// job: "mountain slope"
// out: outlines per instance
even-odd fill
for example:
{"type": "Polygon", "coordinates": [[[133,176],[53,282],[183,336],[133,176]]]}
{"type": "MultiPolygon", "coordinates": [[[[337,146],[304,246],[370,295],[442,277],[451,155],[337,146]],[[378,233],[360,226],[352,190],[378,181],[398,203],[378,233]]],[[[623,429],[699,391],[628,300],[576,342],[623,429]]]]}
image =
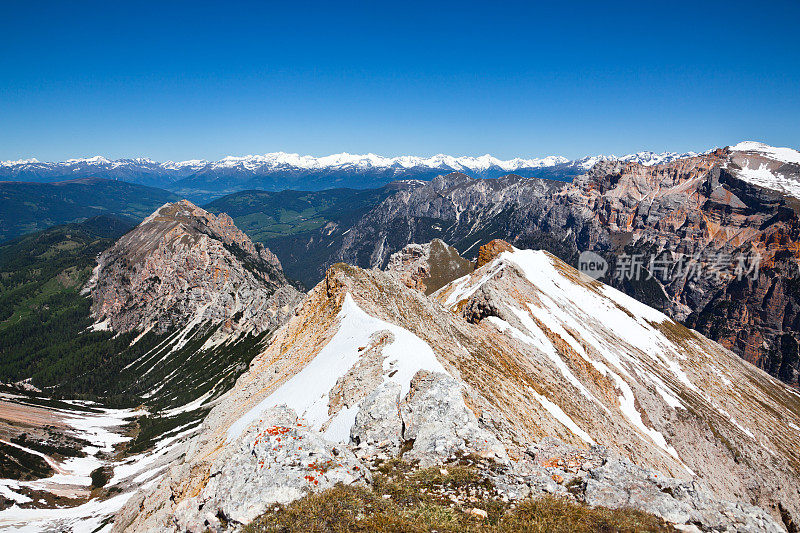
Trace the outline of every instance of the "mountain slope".
{"type": "Polygon", "coordinates": [[[600,504],[647,506],[653,497],[661,514],[673,521],[728,526],[740,530],[780,531],[780,527],[753,507],[718,502],[737,499],[765,506],[776,516],[796,517],[800,461],[796,447],[800,400],[791,390],[723,348],[609,287],[582,280],[576,270],[543,252],[513,250],[492,258],[474,273],[451,283],[430,297],[405,285],[398,275],[336,264],[231,390],[209,414],[185,458],[155,487],[132,500],[117,517],[115,530],[194,530],[245,523],[276,503],[283,503],[339,483],[369,482],[366,466],[372,458],[386,459],[398,453],[427,465],[441,463],[458,454],[475,454],[497,462],[515,493],[542,491],[554,470],[537,460],[554,436],[590,455],[598,443],[625,460],[580,474],[570,471],[580,498],[600,504]],[[670,477],[701,480],[717,495],[681,482],[670,477]],[[628,474],[610,474],[613,464],[620,465],[628,474]],[[639,490],[628,487],[629,476],[637,477],[639,490]],[[623,492],[641,490],[639,497],[623,492]]]}
{"type": "Polygon", "coordinates": [[[1,245],[0,284],[1,378],[4,383],[25,381],[54,395],[81,395],[126,406],[139,405],[144,398],[153,410],[179,407],[200,397],[210,401],[229,387],[267,336],[285,319],[301,295],[286,279],[276,258],[263,246],[253,244],[225,215],[215,216],[185,201],[163,206],[136,228],[120,237],[130,226],[103,216],[82,223],[57,227],[1,245]]]}
{"type": "Polygon", "coordinates": [[[89,354],[89,345],[106,342],[110,335],[102,333],[88,333],[82,337],[77,334],[91,324],[89,316],[90,302],[79,293],[90,277],[98,254],[111,245],[113,241],[132,227],[127,222],[102,215],[82,223],[59,226],[0,244],[0,362],[0,381],[6,383],[30,379],[39,387],[56,385],[73,375],[82,364],[76,363],[90,357],[91,364],[97,363],[96,354],[89,354]]]}
{"type": "Polygon", "coordinates": [[[197,431],[198,425],[215,401],[229,389],[300,299],[300,293],[286,281],[276,258],[264,247],[252,243],[225,215],[215,216],[185,201],[166,204],[121,238],[100,238],[83,227],[104,227],[94,220],[24,237],[16,245],[0,247],[17,254],[3,261],[3,303],[11,317],[0,326],[1,371],[4,382],[19,382],[0,401],[0,438],[20,452],[44,459],[54,472],[36,480],[0,480],[0,527],[26,527],[48,530],[79,528],[85,519],[97,527],[125,502],[136,488],[157,478],[172,461],[183,453],[184,438],[197,431]]]}
{"type": "Polygon", "coordinates": [[[798,359],[791,340],[797,338],[798,280],[798,257],[795,244],[800,236],[796,199],[779,191],[756,186],[741,178],[732,167],[740,152],[726,151],[653,168],[617,163],[600,164],[553,198],[516,238],[523,238],[526,231],[549,231],[574,251],[592,250],[603,254],[611,263],[605,278],[624,290],[721,342],[739,355],[788,382],[798,384],[798,359]],[[638,255],[645,258],[657,257],[664,267],[651,273],[646,265],[639,279],[619,275],[618,262],[638,255]],[[745,267],[737,274],[738,264],[745,267]]]}
{"type": "Polygon", "coordinates": [[[800,158],[794,150],[760,148],[760,152],[727,149],[662,164],[648,165],[617,161],[599,162],[570,184],[514,177],[478,181],[460,173],[443,176],[387,198],[350,226],[331,227],[328,231],[296,235],[275,248],[289,265],[305,256],[303,281],[308,285],[321,277],[325,268],[340,260],[363,267],[384,267],[391,254],[410,244],[441,238],[469,258],[474,258],[479,246],[497,237],[523,248],[543,248],[575,266],[582,251],[599,252],[609,264],[603,280],[713,338],[754,364],[790,383],[800,384],[799,319],[800,301],[797,245],[800,235],[797,198],[787,193],[793,179],[791,157],[800,158]],[[740,170],[758,159],[762,172],[774,173],[781,185],[769,189],[742,177],[740,170]],[[636,271],[623,269],[636,258],[636,271]],[[768,159],[776,149],[782,159],[768,159]]]}
{"type": "Polygon", "coordinates": [[[86,178],[52,183],[0,182],[0,241],[61,224],[80,221],[102,214],[125,216],[138,221],[150,214],[155,208],[167,202],[177,200],[176,195],[164,190],[112,180],[93,178],[86,178]]]}

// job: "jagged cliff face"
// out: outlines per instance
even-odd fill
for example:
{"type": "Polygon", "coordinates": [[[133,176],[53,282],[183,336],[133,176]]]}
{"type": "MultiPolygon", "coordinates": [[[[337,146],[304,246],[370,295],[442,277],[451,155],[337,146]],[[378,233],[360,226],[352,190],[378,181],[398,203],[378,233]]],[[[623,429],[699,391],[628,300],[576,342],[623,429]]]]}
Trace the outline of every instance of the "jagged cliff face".
{"type": "Polygon", "coordinates": [[[408,244],[442,238],[467,257],[475,258],[479,246],[497,237],[523,248],[543,248],[576,266],[580,251],[596,251],[612,263],[603,280],[711,337],[749,361],[787,382],[798,386],[800,363],[798,348],[800,297],[799,254],[800,226],[797,213],[800,176],[800,154],[788,149],[768,149],[756,143],[745,143],[729,149],[652,166],[617,161],[601,162],[568,185],[511,176],[494,180],[476,180],[457,174],[439,177],[428,183],[391,196],[350,228],[333,228],[308,246],[334,246],[322,269],[338,260],[365,267],[384,267],[392,254],[408,244]],[[644,262],[640,281],[615,278],[618,256],[640,254],[644,262]],[[727,274],[697,275],[684,262],[696,257],[706,274],[719,254],[726,256],[727,274]],[[746,257],[746,269],[760,256],[759,276],[734,276],[738,256],[746,257]],[[650,256],[668,260],[669,267],[650,274],[647,269],[650,256]]]}
{"type": "Polygon", "coordinates": [[[575,250],[592,250],[600,252],[610,259],[623,252],[628,255],[699,258],[699,276],[672,261],[666,270],[652,273],[659,289],[650,288],[625,279],[610,279],[613,283],[713,338],[751,362],[790,383],[798,385],[797,335],[799,330],[800,292],[797,288],[800,233],[795,199],[780,192],[755,185],[742,178],[734,163],[742,157],[740,152],[719,151],[714,154],[655,167],[609,163],[600,164],[553,198],[532,226],[559,236],[575,250]],[[757,276],[734,276],[736,257],[761,258],[757,276]],[[716,257],[724,257],[725,272],[720,275],[711,274],[716,257]]]}
{"type": "Polygon", "coordinates": [[[486,264],[427,297],[419,288],[408,287],[398,272],[367,271],[341,264],[333,266],[245,373],[208,415],[198,436],[190,442],[185,460],[174,466],[157,486],[133,499],[117,517],[116,530],[202,530],[246,523],[276,502],[284,503],[338,482],[369,483],[367,460],[405,452],[404,458],[434,465],[458,453],[473,453],[503,464],[528,494],[552,482],[544,464],[543,439],[555,436],[579,453],[602,455],[604,449],[624,460],[574,474],[582,498],[597,505],[648,505],[658,499],[658,512],[675,522],[715,523],[741,530],[777,531],[781,528],[750,502],[767,508],[774,516],[798,517],[800,459],[796,447],[800,400],[793,391],[715,343],[609,287],[585,278],[549,253],[497,246],[482,255],[486,264]],[[709,489],[675,479],[702,481],[709,489]],[[737,507],[719,500],[745,501],[737,507]]]}
{"type": "Polygon", "coordinates": [[[152,330],[157,333],[205,322],[243,329],[257,333],[274,328],[285,319],[299,298],[299,292],[288,284],[277,258],[267,248],[254,244],[225,214],[213,215],[185,200],[164,205],[99,257],[97,269],[91,282],[92,310],[96,320],[119,332],[152,330]]]}
{"type": "Polygon", "coordinates": [[[390,255],[410,243],[423,243],[438,238],[454,246],[462,252],[472,249],[475,254],[479,244],[495,236],[510,211],[527,209],[534,205],[540,205],[544,199],[564,183],[538,179],[532,180],[513,175],[491,180],[475,180],[463,174],[455,173],[436,178],[418,187],[400,191],[383,202],[355,224],[344,236],[338,250],[334,252],[331,261],[339,261],[361,266],[382,267],[386,265],[390,255]]]}

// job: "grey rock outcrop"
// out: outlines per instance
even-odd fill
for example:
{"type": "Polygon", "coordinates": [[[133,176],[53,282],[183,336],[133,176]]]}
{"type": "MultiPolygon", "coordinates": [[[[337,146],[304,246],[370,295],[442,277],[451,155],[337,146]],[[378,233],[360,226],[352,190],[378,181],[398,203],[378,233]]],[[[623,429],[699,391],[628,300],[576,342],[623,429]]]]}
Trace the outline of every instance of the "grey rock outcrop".
{"type": "MultiPolygon", "coordinates": [[[[368,482],[372,479],[369,471],[346,447],[329,442],[298,420],[296,413],[284,406],[278,406],[264,412],[262,417],[232,442],[223,447],[212,462],[207,481],[197,495],[184,498],[170,515],[165,515],[160,527],[165,531],[188,531],[197,533],[248,524],[272,505],[289,503],[309,493],[329,489],[338,483],[349,484],[368,482]]],[[[120,516],[116,525],[122,526],[127,517],[120,516]]]]}
{"type": "Polygon", "coordinates": [[[590,470],[585,480],[584,497],[588,505],[615,508],[634,508],[659,516],[672,523],[697,525],[708,531],[754,532],[775,533],[783,532],[784,528],[762,509],[749,504],[718,501],[701,483],[694,481],[687,482],[668,477],[655,471],[641,468],[627,461],[617,458],[608,460],[600,467],[590,470]]]}
{"type": "Polygon", "coordinates": [[[699,480],[688,481],[672,478],[656,470],[641,467],[612,453],[605,446],[593,446],[589,448],[577,448],[552,438],[546,438],[530,448],[528,454],[532,461],[515,472],[487,474],[487,478],[493,478],[503,492],[516,498],[547,493],[575,499],[592,506],[600,506],[614,509],[631,508],[661,517],[669,523],[697,528],[702,531],[779,533],[785,531],[785,527],[763,509],[745,503],[720,500],[699,480]]]}
{"type": "Polygon", "coordinates": [[[401,385],[393,382],[385,382],[366,397],[356,415],[355,421],[350,433],[350,439],[352,443],[367,450],[373,449],[388,452],[392,454],[399,452],[403,437],[402,420],[400,410],[401,385]]]}
{"type": "Polygon", "coordinates": [[[417,459],[424,465],[436,464],[455,454],[468,454],[472,453],[499,461],[507,461],[508,457],[505,448],[493,434],[480,426],[475,415],[465,404],[461,384],[452,377],[440,374],[419,371],[412,381],[409,393],[400,406],[404,429],[403,438],[408,441],[413,441],[413,446],[404,458],[417,459]]]}
{"type": "Polygon", "coordinates": [[[351,443],[359,456],[371,457],[388,453],[397,453],[405,443],[410,446],[403,456],[405,460],[416,461],[425,466],[441,463],[448,458],[460,454],[471,454],[501,462],[508,462],[508,456],[503,444],[489,431],[481,426],[475,415],[465,404],[463,385],[453,378],[445,374],[420,370],[411,380],[409,392],[401,399],[401,386],[391,382],[385,383],[373,391],[361,405],[350,433],[351,443]]]}

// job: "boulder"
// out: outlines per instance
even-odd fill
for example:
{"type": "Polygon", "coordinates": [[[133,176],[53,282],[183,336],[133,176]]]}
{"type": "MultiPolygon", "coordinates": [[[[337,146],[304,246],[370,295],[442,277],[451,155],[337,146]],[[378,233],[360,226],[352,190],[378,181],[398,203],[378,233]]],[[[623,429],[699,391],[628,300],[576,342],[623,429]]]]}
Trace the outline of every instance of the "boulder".
{"type": "Polygon", "coordinates": [[[221,449],[220,453],[212,463],[207,483],[197,496],[186,498],[176,507],[173,518],[175,527],[181,531],[202,532],[219,527],[221,522],[246,525],[275,504],[287,504],[311,492],[321,491],[332,487],[338,483],[351,484],[370,481],[371,477],[368,470],[347,447],[331,443],[299,421],[295,412],[283,405],[266,411],[258,422],[254,423],[231,444],[221,449]]]}

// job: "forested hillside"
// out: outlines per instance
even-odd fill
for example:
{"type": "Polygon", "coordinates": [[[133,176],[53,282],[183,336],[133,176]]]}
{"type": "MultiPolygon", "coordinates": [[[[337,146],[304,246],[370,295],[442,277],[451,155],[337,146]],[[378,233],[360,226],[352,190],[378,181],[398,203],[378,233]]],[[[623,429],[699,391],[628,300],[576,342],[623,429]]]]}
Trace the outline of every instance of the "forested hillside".
{"type": "Polygon", "coordinates": [[[131,228],[130,224],[120,219],[104,216],[78,224],[68,224],[25,236],[0,245],[0,380],[7,383],[29,378],[40,386],[50,386],[63,381],[65,377],[83,373],[96,367],[97,362],[118,352],[125,339],[113,339],[110,332],[84,332],[91,324],[89,313],[90,301],[79,292],[90,276],[96,256],[114,242],[115,238],[131,228]]]}
{"type": "Polygon", "coordinates": [[[0,242],[28,233],[46,229],[55,225],[78,222],[103,214],[129,218],[137,222],[165,203],[176,200],[177,196],[165,190],[113,180],[94,178],[87,178],[53,183],[0,182],[0,242]]]}

